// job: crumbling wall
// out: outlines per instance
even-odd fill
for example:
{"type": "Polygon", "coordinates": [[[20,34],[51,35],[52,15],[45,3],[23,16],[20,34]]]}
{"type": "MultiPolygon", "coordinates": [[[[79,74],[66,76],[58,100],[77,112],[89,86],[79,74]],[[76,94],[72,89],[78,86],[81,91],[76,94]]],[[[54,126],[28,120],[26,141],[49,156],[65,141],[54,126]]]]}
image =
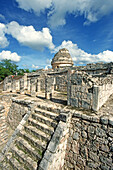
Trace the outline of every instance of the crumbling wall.
{"type": "Polygon", "coordinates": [[[86,74],[88,73],[82,72],[75,72],[72,71],[68,73],[68,92],[67,96],[68,100],[68,105],[69,105],[81,108],[80,107],[87,109],[91,109],[95,111],[98,111],[101,106],[106,102],[109,97],[113,92],[113,75],[103,76],[93,76],[86,74]]]}
{"type": "Polygon", "coordinates": [[[67,73],[63,73],[65,74],[59,75],[54,76],[56,77],[55,88],[55,90],[57,90],[61,92],[67,92],[67,73]]]}
{"type": "Polygon", "coordinates": [[[101,63],[90,63],[85,66],[74,66],[73,69],[75,69],[77,71],[84,71],[89,74],[112,74],[113,72],[113,62],[109,63],[103,63],[99,62],[101,63]]]}
{"type": "Polygon", "coordinates": [[[111,75],[107,76],[102,78],[100,78],[100,81],[99,79],[97,86],[98,84],[98,108],[99,108],[106,102],[109,97],[113,92],[113,76],[111,75]]]}
{"type": "Polygon", "coordinates": [[[81,72],[75,72],[71,74],[69,72],[68,77],[68,92],[67,96],[68,100],[68,105],[74,106],[76,107],[80,107],[88,109],[92,109],[93,91],[93,82],[88,76],[85,72],[84,74],[81,72]]]}
{"type": "Polygon", "coordinates": [[[39,77],[41,78],[39,79],[40,83],[40,91],[45,91],[45,75],[39,77]]]}
{"type": "Polygon", "coordinates": [[[3,90],[9,92],[13,91],[12,90],[12,76],[9,76],[4,79],[3,90]]]}
{"type": "Polygon", "coordinates": [[[52,95],[54,91],[55,78],[52,76],[46,76],[45,81],[45,95],[46,99],[51,99],[52,97],[52,95]]]}
{"type": "Polygon", "coordinates": [[[12,128],[13,129],[15,129],[18,125],[22,119],[27,113],[30,107],[30,104],[34,104],[32,103],[34,102],[30,101],[25,100],[25,101],[22,99],[18,99],[18,100],[15,98],[13,98],[12,101],[12,103],[7,116],[8,122],[12,128]]]}
{"type": "Polygon", "coordinates": [[[107,169],[111,170],[113,167],[112,161],[113,161],[112,155],[113,151],[113,117],[104,117],[106,116],[98,117],[94,116],[96,115],[89,116],[77,112],[73,114],[72,120],[70,126],[68,142],[67,147],[66,155],[65,159],[64,170],[69,169],[91,170],[92,169],[107,169]]]}

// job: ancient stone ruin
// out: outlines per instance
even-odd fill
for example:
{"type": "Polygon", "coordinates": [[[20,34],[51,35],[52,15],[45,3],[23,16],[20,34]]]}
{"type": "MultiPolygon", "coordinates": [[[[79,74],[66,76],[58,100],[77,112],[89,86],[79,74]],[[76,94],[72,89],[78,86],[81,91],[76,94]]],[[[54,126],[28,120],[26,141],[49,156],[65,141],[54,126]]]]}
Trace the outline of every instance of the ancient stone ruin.
{"type": "Polygon", "coordinates": [[[8,142],[2,150],[0,156],[0,169],[7,169],[11,170],[13,169],[24,170],[28,169],[33,170],[39,169],[40,170],[66,170],[70,169],[81,170],[112,170],[113,166],[113,91],[113,63],[104,63],[88,64],[85,66],[73,66],[73,62],[68,50],[66,49],[61,49],[54,57],[51,63],[52,65],[52,69],[44,70],[44,69],[31,73],[27,73],[22,76],[10,76],[5,78],[3,86],[3,92],[1,93],[0,120],[0,146],[8,140],[8,142]],[[11,136],[9,139],[7,129],[10,126],[13,131],[11,136]],[[6,103],[8,103],[8,108],[6,104],[6,103]]]}
{"type": "Polygon", "coordinates": [[[51,64],[53,69],[57,68],[72,67],[74,63],[73,62],[68,50],[65,48],[62,49],[58,51],[60,52],[57,52],[52,60],[51,64]]]}

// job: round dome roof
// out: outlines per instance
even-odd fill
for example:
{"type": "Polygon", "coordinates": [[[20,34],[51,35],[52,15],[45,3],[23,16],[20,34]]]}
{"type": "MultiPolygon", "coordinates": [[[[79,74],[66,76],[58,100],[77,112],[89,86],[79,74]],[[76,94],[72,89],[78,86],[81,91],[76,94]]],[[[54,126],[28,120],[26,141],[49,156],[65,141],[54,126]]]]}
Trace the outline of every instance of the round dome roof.
{"type": "Polygon", "coordinates": [[[61,49],[57,52],[52,60],[51,65],[52,63],[52,67],[55,63],[55,65],[58,64],[69,64],[73,65],[73,62],[71,56],[69,52],[66,48],[62,48],[64,49],[61,49]]]}

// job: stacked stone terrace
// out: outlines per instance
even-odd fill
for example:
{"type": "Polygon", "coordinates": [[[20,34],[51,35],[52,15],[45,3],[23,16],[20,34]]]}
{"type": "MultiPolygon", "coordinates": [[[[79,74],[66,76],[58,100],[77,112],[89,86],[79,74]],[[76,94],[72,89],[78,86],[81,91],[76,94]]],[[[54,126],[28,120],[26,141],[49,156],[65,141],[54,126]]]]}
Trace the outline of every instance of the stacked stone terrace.
{"type": "MultiPolygon", "coordinates": [[[[16,169],[29,170],[37,169],[42,170],[49,170],[53,169],[58,170],[77,169],[86,170],[84,169],[94,170],[98,169],[101,170],[105,169],[112,170],[112,164],[113,142],[113,113],[106,116],[98,114],[98,115],[91,111],[78,111],[70,106],[65,106],[60,104],[56,104],[48,100],[44,100],[20,94],[12,98],[12,104],[9,111],[8,115],[9,121],[12,127],[14,127],[15,131],[0,155],[0,168],[10,170],[16,169]]],[[[112,107],[113,110],[113,104],[112,107]]]]}

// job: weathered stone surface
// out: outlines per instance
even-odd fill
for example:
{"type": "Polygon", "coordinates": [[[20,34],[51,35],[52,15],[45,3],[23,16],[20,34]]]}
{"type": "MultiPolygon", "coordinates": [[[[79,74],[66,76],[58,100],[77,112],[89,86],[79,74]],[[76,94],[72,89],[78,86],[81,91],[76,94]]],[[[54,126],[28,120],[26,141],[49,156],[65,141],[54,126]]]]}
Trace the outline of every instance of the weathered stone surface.
{"type": "Polygon", "coordinates": [[[83,138],[87,138],[87,132],[83,131],[82,130],[81,134],[83,138]]]}
{"type": "Polygon", "coordinates": [[[107,126],[108,122],[108,117],[103,116],[103,117],[100,118],[101,123],[106,124],[107,126]]]}
{"type": "Polygon", "coordinates": [[[100,148],[101,150],[105,152],[109,152],[109,147],[106,145],[102,144],[100,148]]]}
{"type": "Polygon", "coordinates": [[[75,132],[73,136],[74,141],[75,140],[79,140],[79,133],[77,132],[75,132]]]}
{"type": "Polygon", "coordinates": [[[2,105],[0,105],[0,146],[7,142],[8,135],[7,128],[7,123],[6,116],[5,107],[2,105]]]}
{"type": "Polygon", "coordinates": [[[110,117],[109,120],[109,124],[113,126],[113,117],[110,117]]]}
{"type": "Polygon", "coordinates": [[[74,167],[74,162],[76,165],[76,169],[81,169],[85,170],[98,169],[98,170],[105,169],[111,169],[112,165],[112,153],[113,149],[112,143],[113,139],[112,132],[112,127],[108,122],[108,117],[105,116],[100,118],[96,116],[96,119],[91,116],[84,116],[84,119],[82,119],[82,115],[76,117],[75,113],[73,118],[72,116],[72,125],[70,126],[73,132],[73,133],[70,133],[70,135],[68,139],[68,145],[70,145],[69,149],[67,150],[65,164],[65,166],[68,170],[69,168],[67,161],[69,162],[69,155],[72,157],[70,158],[74,160],[72,161],[71,162],[74,167]],[[78,162],[78,157],[82,159],[80,160],[78,162]],[[71,149],[71,155],[69,154],[71,149]],[[75,133],[75,138],[74,140],[74,135],[75,133]],[[72,156],[72,154],[73,155],[73,159],[72,156]],[[92,121],[95,120],[97,121],[92,121]],[[75,157],[74,155],[75,153],[75,157]]]}
{"type": "Polygon", "coordinates": [[[96,130],[96,135],[102,137],[106,137],[107,136],[105,131],[102,129],[97,127],[96,130]]]}

